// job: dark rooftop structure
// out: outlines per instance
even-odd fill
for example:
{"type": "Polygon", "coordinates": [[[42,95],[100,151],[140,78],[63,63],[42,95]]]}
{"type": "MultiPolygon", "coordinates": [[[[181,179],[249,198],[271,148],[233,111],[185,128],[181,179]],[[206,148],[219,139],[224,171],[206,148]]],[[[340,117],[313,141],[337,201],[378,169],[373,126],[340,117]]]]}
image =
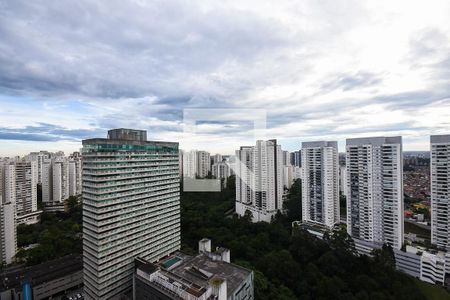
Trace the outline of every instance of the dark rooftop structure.
{"type": "Polygon", "coordinates": [[[15,268],[10,271],[2,272],[0,276],[1,288],[3,290],[20,287],[25,280],[34,285],[40,284],[79,270],[83,268],[81,255],[69,255],[37,265],[27,267],[15,268]]]}
{"type": "Polygon", "coordinates": [[[45,299],[63,293],[69,289],[76,288],[82,285],[82,272],[83,268],[81,255],[69,255],[37,265],[25,267],[24,266],[14,267],[4,271],[0,275],[0,298],[11,299],[22,299],[23,288],[25,285],[30,287],[32,291],[33,299],[45,299]]]}
{"type": "Polygon", "coordinates": [[[118,128],[120,129],[113,129],[108,131],[108,139],[119,140],[124,140],[143,141],[147,141],[147,132],[144,130],[128,129],[122,128],[118,128]]]}
{"type": "Polygon", "coordinates": [[[107,138],[96,138],[86,139],[81,142],[84,147],[83,152],[90,151],[101,151],[105,152],[126,151],[166,151],[178,151],[178,142],[152,141],[147,141],[147,132],[144,130],[130,129],[121,128],[109,130],[108,133],[107,138]]]}

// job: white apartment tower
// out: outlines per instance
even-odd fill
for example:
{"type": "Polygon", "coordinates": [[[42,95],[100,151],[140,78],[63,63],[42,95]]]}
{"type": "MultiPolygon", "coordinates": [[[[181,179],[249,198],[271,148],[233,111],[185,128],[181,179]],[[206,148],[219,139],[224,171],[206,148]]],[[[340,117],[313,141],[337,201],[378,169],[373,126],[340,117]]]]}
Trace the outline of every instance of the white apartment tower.
{"type": "Polygon", "coordinates": [[[282,209],[283,197],[283,157],[281,147],[276,140],[263,141],[259,140],[254,147],[242,147],[236,151],[236,213],[243,216],[247,210],[251,212],[253,217],[252,220],[255,222],[261,221],[270,222],[272,216],[274,216],[278,210],[282,209]]]}
{"type": "Polygon", "coordinates": [[[228,177],[231,176],[231,169],[228,162],[222,161],[213,164],[211,169],[212,171],[212,175],[217,179],[221,179],[224,187],[225,185],[226,187],[226,182],[228,177]]]}
{"type": "Polygon", "coordinates": [[[208,176],[209,173],[211,168],[211,164],[210,155],[208,152],[204,151],[197,151],[197,165],[196,172],[197,176],[198,176],[202,178],[208,176]]]}
{"type": "Polygon", "coordinates": [[[211,157],[212,165],[219,163],[223,161],[223,156],[220,154],[216,154],[212,156],[211,157]]]}
{"type": "Polygon", "coordinates": [[[291,153],[288,151],[283,150],[282,153],[282,158],[283,156],[282,161],[284,166],[290,166],[291,164],[291,153]]]}
{"type": "Polygon", "coordinates": [[[254,197],[253,188],[252,189],[254,178],[252,169],[253,167],[253,146],[241,146],[240,149],[235,151],[236,155],[235,165],[236,179],[236,212],[240,213],[243,208],[248,206],[252,206],[254,197]]]}
{"type": "Polygon", "coordinates": [[[72,195],[70,190],[71,190],[75,193],[73,195],[81,195],[82,189],[82,167],[81,154],[78,152],[74,152],[69,158],[69,194],[72,195]],[[75,169],[74,172],[70,170],[70,164],[73,163],[75,164],[71,167],[75,169]],[[75,178],[72,177],[75,176],[75,178]]]}
{"type": "Polygon", "coordinates": [[[432,244],[443,250],[450,250],[450,182],[450,135],[433,135],[430,137],[431,147],[431,163],[430,167],[431,175],[431,240],[432,244]]]}
{"type": "Polygon", "coordinates": [[[38,174],[37,161],[13,160],[8,160],[3,162],[1,167],[3,178],[1,183],[4,190],[3,194],[5,203],[15,203],[16,224],[33,224],[37,223],[40,212],[37,208],[37,186],[38,174]]]}
{"type": "Polygon", "coordinates": [[[192,150],[187,152],[183,152],[183,176],[191,178],[195,178],[197,176],[203,178],[207,176],[211,170],[211,160],[209,152],[196,150],[192,150]]]}
{"type": "Polygon", "coordinates": [[[403,194],[403,177],[402,140],[400,136],[394,137],[379,137],[347,139],[346,154],[347,195],[347,231],[354,238],[381,244],[389,244],[395,249],[401,249],[403,242],[404,231],[403,194]]]}
{"type": "Polygon", "coordinates": [[[98,138],[83,140],[82,158],[83,170],[83,231],[84,287],[86,299],[120,299],[120,295],[131,289],[134,269],[134,259],[138,257],[154,262],[180,249],[180,195],[178,143],[146,141],[146,131],[127,129],[117,129],[108,131],[108,138],[98,138]]]}
{"type": "MultiPolygon", "coordinates": [[[[0,168],[0,263],[5,264],[9,264],[12,262],[17,250],[16,220],[16,205],[14,201],[16,197],[5,196],[6,192],[2,183],[3,179],[4,172],[2,172],[2,168],[0,168]]],[[[14,194],[13,190],[10,191],[14,194]]]]}
{"type": "Polygon", "coordinates": [[[42,177],[42,196],[43,202],[47,205],[63,203],[69,196],[69,176],[69,163],[66,158],[60,158],[45,161],[43,164],[42,177]]]}
{"type": "Polygon", "coordinates": [[[347,194],[346,190],[347,186],[347,170],[345,164],[344,166],[340,165],[342,166],[339,166],[339,190],[341,194],[345,195],[347,194]]]}
{"type": "Polygon", "coordinates": [[[183,151],[182,158],[183,156],[183,162],[182,160],[183,166],[183,175],[184,177],[195,178],[196,174],[197,164],[197,151],[193,150],[189,151],[183,151]]]}
{"type": "Polygon", "coordinates": [[[45,160],[49,159],[51,157],[51,153],[47,151],[41,151],[39,152],[31,152],[28,156],[28,160],[37,162],[37,167],[38,177],[37,181],[39,185],[40,184],[42,183],[42,166],[45,160]]]}
{"type": "Polygon", "coordinates": [[[301,151],[302,167],[302,220],[306,222],[316,222],[331,228],[340,221],[339,192],[339,167],[337,142],[333,141],[318,141],[316,142],[303,142],[301,151]]]}

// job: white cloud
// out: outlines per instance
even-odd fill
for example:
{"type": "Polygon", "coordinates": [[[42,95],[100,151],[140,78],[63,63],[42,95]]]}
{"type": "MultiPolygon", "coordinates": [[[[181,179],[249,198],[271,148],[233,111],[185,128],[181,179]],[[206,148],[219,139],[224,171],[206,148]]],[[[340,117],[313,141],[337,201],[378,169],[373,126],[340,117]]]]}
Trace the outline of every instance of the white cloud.
{"type": "MultiPolygon", "coordinates": [[[[53,124],[67,129],[105,131],[111,127],[137,127],[149,130],[149,136],[160,139],[181,141],[187,147],[212,149],[229,153],[242,143],[247,145],[248,134],[224,130],[216,124],[208,127],[209,134],[182,140],[182,109],[192,107],[217,108],[266,108],[268,113],[268,138],[299,140],[321,138],[341,140],[355,135],[400,134],[405,136],[406,148],[428,149],[428,134],[450,132],[450,13],[450,2],[445,0],[419,1],[398,0],[336,1],[189,1],[60,1],[51,3],[38,1],[4,1],[0,14],[0,103],[8,109],[0,112],[0,128],[24,128],[41,123],[53,124]]],[[[2,146],[0,153],[7,154],[15,148],[2,146]]],[[[37,148],[48,147],[48,143],[35,142],[37,148]]]]}

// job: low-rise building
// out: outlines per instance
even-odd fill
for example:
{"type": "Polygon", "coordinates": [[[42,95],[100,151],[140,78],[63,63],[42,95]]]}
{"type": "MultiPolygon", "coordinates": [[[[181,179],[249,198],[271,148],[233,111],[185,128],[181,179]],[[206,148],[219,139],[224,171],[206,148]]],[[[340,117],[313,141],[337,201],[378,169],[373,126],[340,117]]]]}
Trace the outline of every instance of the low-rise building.
{"type": "Polygon", "coordinates": [[[135,260],[136,269],[133,278],[133,299],[137,300],[144,299],[157,299],[162,300],[179,299],[200,300],[217,299],[221,300],[254,299],[253,272],[237,265],[230,263],[230,250],[219,247],[213,253],[211,250],[211,241],[208,239],[204,239],[199,242],[199,254],[191,256],[178,251],[154,264],[140,258],[135,260]]]}

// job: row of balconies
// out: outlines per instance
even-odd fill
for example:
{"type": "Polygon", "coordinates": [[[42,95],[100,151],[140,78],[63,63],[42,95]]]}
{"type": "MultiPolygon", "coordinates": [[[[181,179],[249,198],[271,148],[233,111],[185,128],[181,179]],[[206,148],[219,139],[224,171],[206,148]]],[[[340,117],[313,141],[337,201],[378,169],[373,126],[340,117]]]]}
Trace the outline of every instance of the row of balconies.
{"type": "Polygon", "coordinates": [[[156,257],[160,257],[164,256],[168,252],[172,252],[178,250],[179,244],[179,237],[175,240],[172,236],[167,238],[163,239],[159,245],[150,248],[152,249],[140,248],[141,251],[134,251],[128,254],[122,262],[114,265],[114,268],[109,267],[109,270],[97,271],[95,266],[89,265],[90,273],[98,279],[97,283],[99,288],[102,289],[113,283],[118,282],[117,278],[121,278],[120,274],[129,269],[132,271],[134,270],[134,264],[133,262],[135,257],[145,257],[152,253],[156,253],[152,256],[156,257]]]}
{"type": "Polygon", "coordinates": [[[168,163],[154,162],[148,163],[129,163],[117,165],[111,164],[85,164],[83,167],[83,172],[87,171],[88,170],[94,170],[115,169],[126,169],[132,167],[142,167],[163,166],[174,166],[179,167],[179,166],[178,162],[172,162],[174,163],[166,162],[168,163]]]}
{"type": "Polygon", "coordinates": [[[100,188],[96,187],[97,188],[91,188],[85,187],[82,192],[87,192],[92,195],[97,195],[108,194],[113,192],[117,193],[118,192],[134,190],[145,187],[152,186],[157,186],[166,185],[174,183],[179,183],[178,177],[174,179],[164,180],[163,179],[159,180],[155,180],[150,182],[144,183],[139,183],[124,185],[113,187],[114,186],[100,188]]]}
{"type": "MultiPolygon", "coordinates": [[[[130,195],[134,195],[138,196],[142,194],[147,192],[164,191],[178,191],[179,193],[179,185],[175,184],[170,184],[172,185],[168,185],[164,188],[152,188],[142,189],[138,191],[134,191],[125,193],[119,193],[111,194],[104,196],[97,196],[87,193],[83,193],[83,199],[88,199],[93,200],[99,202],[106,202],[109,200],[115,199],[119,199],[123,201],[132,200],[136,199],[136,197],[129,197],[130,195]]],[[[158,196],[158,193],[153,194],[158,196]]]]}
{"type": "MultiPolygon", "coordinates": [[[[139,220],[146,220],[153,216],[158,214],[151,214],[153,215],[148,215],[144,218],[142,217],[138,219],[133,219],[121,220],[120,222],[116,222],[110,225],[100,225],[106,222],[97,222],[93,220],[87,219],[91,217],[87,216],[83,216],[83,226],[95,232],[98,234],[105,234],[102,236],[107,237],[111,231],[118,233],[134,226],[127,224],[135,224],[136,227],[139,223],[140,225],[139,220]],[[129,225],[127,226],[121,226],[123,225],[129,225]],[[117,230],[110,230],[115,229],[117,230]]],[[[166,209],[162,212],[171,211],[170,209],[166,209]]],[[[178,209],[175,210],[179,213],[178,209]]]]}
{"type": "Polygon", "coordinates": [[[163,167],[153,168],[132,168],[124,170],[104,171],[105,170],[93,171],[83,170],[83,176],[86,175],[91,175],[96,176],[107,175],[122,174],[133,173],[148,172],[152,174],[157,174],[161,173],[156,171],[160,171],[162,170],[166,171],[169,170],[173,170],[178,172],[179,170],[178,166],[174,167],[169,167],[161,168],[163,167]]]}
{"type": "MultiPolygon", "coordinates": [[[[124,213],[117,215],[114,217],[110,217],[110,218],[103,221],[95,221],[93,220],[97,219],[95,214],[93,214],[86,212],[84,215],[84,219],[86,223],[87,221],[90,225],[100,227],[101,230],[115,228],[119,225],[124,224],[125,224],[124,221],[129,220],[131,217],[136,216],[135,221],[137,220],[146,219],[143,217],[137,218],[137,216],[142,216],[142,213],[138,213],[136,212],[140,209],[136,209],[132,211],[132,212],[124,214],[124,213]],[[90,218],[92,219],[87,219],[90,218]]],[[[156,208],[147,208],[149,209],[145,209],[145,211],[153,210],[156,208]]],[[[130,223],[130,224],[135,222],[127,222],[130,223]]]]}
{"type": "Polygon", "coordinates": [[[163,171],[158,173],[156,172],[140,172],[136,174],[117,175],[113,176],[100,176],[96,175],[94,176],[90,176],[86,174],[83,174],[83,182],[89,181],[90,182],[109,182],[113,181],[122,180],[120,179],[126,180],[134,178],[146,178],[158,176],[166,174],[171,174],[180,176],[178,170],[174,170],[170,169],[170,170],[163,171]]]}
{"type": "MultiPolygon", "coordinates": [[[[154,202],[148,202],[148,201],[138,205],[131,205],[127,207],[125,207],[129,209],[124,209],[124,208],[118,209],[110,213],[100,214],[96,214],[98,213],[94,210],[87,209],[83,214],[83,216],[85,216],[90,217],[100,222],[104,219],[109,219],[106,221],[112,221],[115,219],[119,219],[113,217],[120,216],[124,216],[126,211],[127,213],[140,210],[142,210],[144,206],[146,210],[150,209],[154,209],[160,206],[154,202]]],[[[165,203],[162,201],[157,201],[160,203],[165,203]]]]}
{"type": "Polygon", "coordinates": [[[170,226],[170,227],[162,228],[165,230],[158,230],[150,232],[145,235],[142,235],[131,240],[135,243],[129,243],[122,247],[116,247],[116,249],[109,250],[101,252],[101,258],[95,259],[96,255],[92,256],[93,253],[87,251],[86,253],[96,260],[100,270],[106,270],[112,266],[116,265],[118,260],[122,257],[127,253],[133,250],[141,248],[150,244],[152,244],[162,239],[171,239],[180,232],[179,227],[170,226]]]}
{"type": "MultiPolygon", "coordinates": [[[[104,212],[112,211],[140,205],[149,203],[149,198],[145,197],[139,200],[135,201],[129,201],[124,203],[122,202],[118,202],[121,204],[116,204],[116,205],[97,208],[97,207],[92,205],[90,200],[89,202],[87,206],[86,204],[86,211],[92,212],[93,213],[97,216],[104,212]]],[[[157,198],[151,199],[151,204],[155,206],[159,205],[166,202],[172,199],[165,197],[157,197],[158,200],[155,199],[157,198]]],[[[177,192],[176,199],[175,197],[175,193],[171,198],[179,200],[178,196],[179,196],[177,192]]]]}
{"type": "MultiPolygon", "coordinates": [[[[89,205],[93,207],[98,208],[113,206],[119,203],[123,203],[135,201],[137,200],[148,199],[148,196],[144,195],[136,195],[136,196],[124,198],[120,198],[112,200],[108,200],[98,201],[97,199],[84,196],[83,199],[83,203],[89,205]]],[[[152,199],[154,200],[167,198],[166,197],[166,196],[162,196],[158,197],[152,199]]],[[[179,186],[177,186],[178,190],[177,188],[178,193],[176,194],[179,194],[179,186]]]]}
{"type": "MultiPolygon", "coordinates": [[[[179,180],[179,174],[173,174],[175,175],[171,175],[161,176],[157,178],[153,177],[144,177],[143,179],[131,180],[117,180],[101,183],[94,183],[87,180],[86,179],[83,185],[83,186],[93,188],[102,188],[111,186],[132,185],[137,183],[146,182],[153,182],[161,180],[171,179],[175,179],[179,180]]],[[[173,173],[172,171],[171,174],[173,173]]]]}

